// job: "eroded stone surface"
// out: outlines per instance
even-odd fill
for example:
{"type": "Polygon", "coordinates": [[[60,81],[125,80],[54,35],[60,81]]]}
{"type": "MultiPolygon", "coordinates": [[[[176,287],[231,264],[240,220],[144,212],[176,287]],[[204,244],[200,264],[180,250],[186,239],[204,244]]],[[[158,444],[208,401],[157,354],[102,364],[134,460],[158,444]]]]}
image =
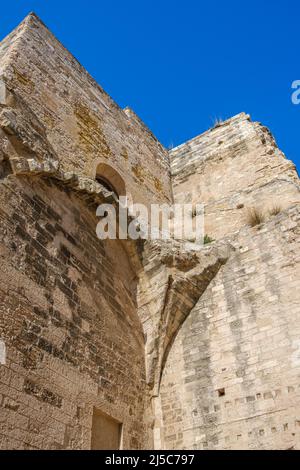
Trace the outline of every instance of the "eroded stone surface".
{"type": "Polygon", "coordinates": [[[184,144],[170,151],[170,159],[173,178],[173,189],[175,202],[200,203],[205,204],[205,233],[215,239],[237,231],[247,223],[248,208],[253,207],[266,213],[277,204],[282,209],[299,202],[299,180],[294,164],[286,158],[278,148],[269,130],[258,123],[251,122],[249,115],[242,113],[184,144]]]}
{"type": "Polygon", "coordinates": [[[146,244],[143,254],[143,270],[139,280],[139,289],[138,300],[139,312],[147,339],[146,344],[146,355],[147,381],[153,396],[158,395],[162,371],[172,344],[181,326],[222,265],[226,263],[233,248],[229,244],[223,242],[207,248],[194,244],[175,241],[153,241],[146,244]]]}
{"type": "Polygon", "coordinates": [[[299,180],[293,164],[285,158],[268,130],[244,114],[236,116],[168,153],[130,108],[120,109],[75,59],[53,36],[35,15],[31,14],[0,45],[0,343],[6,355],[0,358],[0,431],[0,449],[87,449],[102,439],[91,435],[98,416],[103,416],[100,422],[117,423],[122,426],[122,447],[128,449],[152,448],[163,449],[298,449],[300,445],[300,389],[299,208],[299,180]],[[126,190],[130,202],[151,203],[193,202],[205,204],[205,233],[214,241],[205,247],[189,242],[97,240],[95,209],[100,202],[110,202],[118,208],[118,189],[126,190]],[[250,207],[264,212],[264,223],[250,228],[246,217],[250,207]],[[115,177],[111,184],[113,190],[108,190],[104,180],[115,177]]]}
{"type": "Polygon", "coordinates": [[[227,262],[219,271],[180,330],[171,350],[163,373],[160,397],[155,406],[161,415],[161,420],[157,427],[157,448],[214,449],[299,449],[300,443],[299,414],[300,396],[299,379],[299,322],[300,318],[299,279],[299,207],[293,207],[270,220],[260,229],[243,229],[231,242],[236,248],[227,262]]]}

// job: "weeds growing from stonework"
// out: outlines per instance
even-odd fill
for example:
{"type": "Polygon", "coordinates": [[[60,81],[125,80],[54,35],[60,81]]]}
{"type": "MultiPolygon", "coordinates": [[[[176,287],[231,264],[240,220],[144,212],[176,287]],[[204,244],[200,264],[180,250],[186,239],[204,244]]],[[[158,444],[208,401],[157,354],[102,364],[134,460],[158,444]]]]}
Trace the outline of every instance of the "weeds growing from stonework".
{"type": "Polygon", "coordinates": [[[205,235],[203,241],[204,245],[209,244],[215,241],[213,240],[215,239],[213,239],[207,235],[205,235]]]}
{"type": "Polygon", "coordinates": [[[280,206],[276,205],[275,205],[269,210],[269,214],[272,216],[275,216],[279,214],[282,210],[282,208],[280,206]]]}
{"type": "Polygon", "coordinates": [[[222,118],[215,118],[214,121],[213,125],[213,129],[218,127],[222,125],[224,121],[223,120],[222,118]]]}
{"type": "Polygon", "coordinates": [[[264,222],[264,217],[263,213],[259,210],[255,208],[252,208],[251,210],[250,208],[247,217],[247,223],[252,227],[258,226],[264,222]]]}

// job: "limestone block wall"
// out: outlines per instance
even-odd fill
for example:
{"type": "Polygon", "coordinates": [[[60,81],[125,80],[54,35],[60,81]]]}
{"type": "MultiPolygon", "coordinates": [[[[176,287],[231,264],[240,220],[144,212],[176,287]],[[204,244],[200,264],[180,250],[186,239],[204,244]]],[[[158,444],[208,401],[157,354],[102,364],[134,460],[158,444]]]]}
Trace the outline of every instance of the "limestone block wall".
{"type": "Polygon", "coordinates": [[[137,296],[138,314],[143,326],[145,341],[146,365],[146,377],[151,397],[156,396],[160,387],[161,375],[170,348],[181,326],[207,287],[223,264],[226,263],[231,253],[231,246],[227,243],[220,243],[205,247],[201,245],[181,243],[173,240],[161,240],[145,242],[142,257],[142,267],[139,271],[139,278],[137,296]]]}
{"type": "Polygon", "coordinates": [[[149,446],[147,429],[144,420],[144,410],[146,406],[144,342],[142,328],[136,312],[136,280],[128,255],[118,241],[102,242],[96,238],[94,210],[89,210],[72,190],[49,179],[9,175],[2,170],[0,184],[0,336],[7,349],[6,365],[0,365],[0,449],[90,449],[94,408],[122,424],[122,448],[137,449],[149,446]]]}
{"type": "MultiPolygon", "coordinates": [[[[171,190],[169,161],[167,152],[152,134],[130,110],[123,111],[103,90],[35,15],[31,13],[0,45],[0,75],[8,90],[12,91],[18,104],[17,115],[22,107],[23,123],[30,113],[34,115],[36,138],[43,128],[53,152],[58,160],[62,171],[74,172],[78,175],[94,179],[97,166],[101,163],[108,164],[116,170],[126,183],[126,188],[136,202],[148,204],[152,202],[167,202],[171,200],[171,190]]],[[[12,119],[11,114],[6,116],[6,120],[12,119]]],[[[96,59],[101,61],[101,52],[96,59]]],[[[43,154],[42,159],[48,158],[43,154]]]]}
{"type": "Polygon", "coordinates": [[[300,449],[300,400],[299,217],[299,182],[294,165],[283,156],[268,130],[242,113],[168,153],[131,109],[121,110],[74,58],[53,36],[36,16],[31,14],[0,45],[0,339],[7,352],[6,363],[0,366],[0,449],[89,449],[92,442],[102,442],[102,433],[93,434],[93,423],[106,422],[112,434],[121,423],[122,447],[128,449],[151,448],[154,442],[157,449],[300,449]],[[132,196],[134,202],[148,204],[162,202],[179,202],[205,203],[205,233],[218,241],[206,247],[179,241],[136,242],[101,241],[96,238],[96,205],[103,200],[117,204],[117,198],[95,178],[98,165],[108,165],[132,196]],[[267,217],[264,225],[247,227],[247,212],[252,207],[262,210],[267,217]],[[267,213],[274,208],[280,213],[275,217],[267,213]]]}
{"type": "Polygon", "coordinates": [[[249,209],[253,207],[266,213],[274,207],[279,205],[282,210],[299,201],[299,181],[294,164],[286,158],[278,148],[269,130],[258,123],[251,122],[250,117],[242,113],[169,152],[171,163],[174,196],[175,202],[196,203],[203,203],[205,207],[205,233],[211,237],[217,239],[238,230],[247,223],[249,209]]]}
{"type": "Polygon", "coordinates": [[[161,420],[161,427],[156,429],[156,448],[175,449],[300,449],[300,359],[299,228],[300,213],[297,205],[273,218],[260,227],[242,229],[238,235],[230,240],[236,251],[219,271],[181,328],[170,351],[161,382],[160,396],[156,401],[156,412],[161,420]]]}

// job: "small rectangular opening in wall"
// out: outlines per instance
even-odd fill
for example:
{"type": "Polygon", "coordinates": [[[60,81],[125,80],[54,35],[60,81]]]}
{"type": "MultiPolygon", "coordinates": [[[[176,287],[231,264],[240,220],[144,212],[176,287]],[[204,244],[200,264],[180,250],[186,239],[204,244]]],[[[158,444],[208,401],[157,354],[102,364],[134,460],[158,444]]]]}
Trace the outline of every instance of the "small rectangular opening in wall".
{"type": "Polygon", "coordinates": [[[218,389],[218,390],[217,393],[218,391],[218,396],[221,397],[225,396],[225,388],[220,388],[222,389],[218,389]]]}
{"type": "Polygon", "coordinates": [[[118,421],[112,418],[106,414],[95,408],[94,408],[93,412],[92,427],[91,450],[118,450],[121,446],[122,424],[118,421]]]}

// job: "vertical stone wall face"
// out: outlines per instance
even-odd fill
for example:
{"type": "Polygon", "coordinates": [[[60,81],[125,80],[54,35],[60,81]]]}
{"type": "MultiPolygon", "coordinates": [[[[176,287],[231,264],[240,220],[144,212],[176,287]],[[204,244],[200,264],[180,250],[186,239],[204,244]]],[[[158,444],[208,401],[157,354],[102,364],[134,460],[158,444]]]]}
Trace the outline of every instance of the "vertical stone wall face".
{"type": "Polygon", "coordinates": [[[123,448],[137,449],[149,445],[143,417],[147,394],[145,390],[144,342],[142,330],[136,311],[136,280],[126,252],[119,242],[100,242],[95,234],[96,220],[94,213],[67,188],[61,187],[49,179],[17,177],[11,175],[0,182],[0,255],[1,261],[0,284],[0,336],[6,347],[6,364],[0,366],[0,449],[90,449],[93,407],[123,423],[123,448]]]}
{"type": "Polygon", "coordinates": [[[152,448],[169,449],[300,449],[300,410],[299,183],[295,167],[278,149],[269,131],[242,113],[168,153],[131,109],[120,109],[35,15],[31,14],[0,45],[0,449],[89,449],[92,443],[107,442],[102,433],[93,433],[93,423],[106,422],[115,447],[122,423],[122,447],[126,449],[152,448]],[[118,190],[128,194],[130,203],[205,203],[205,233],[216,241],[206,246],[179,240],[135,241],[99,240],[96,235],[96,206],[102,202],[112,203],[118,209],[118,190]],[[264,223],[250,227],[248,217],[250,207],[263,212],[264,223]],[[96,182],[97,168],[107,172],[96,182]]]}
{"type": "MultiPolygon", "coordinates": [[[[103,90],[77,61],[50,32],[35,15],[29,15],[13,33],[4,40],[0,46],[0,73],[8,89],[13,90],[16,99],[22,100],[22,104],[34,114],[40,126],[46,129],[47,138],[63,170],[94,179],[97,166],[100,162],[112,165],[126,182],[127,192],[131,194],[134,201],[148,205],[151,202],[167,202],[171,200],[170,171],[168,153],[152,134],[130,110],[123,111],[103,90]]],[[[101,60],[101,52],[97,60],[101,60]]]]}
{"type": "Polygon", "coordinates": [[[213,129],[170,151],[170,156],[173,179],[174,202],[197,203],[205,204],[205,233],[216,239],[237,231],[247,223],[248,209],[253,207],[264,212],[270,210],[278,204],[282,210],[299,201],[299,180],[293,163],[285,158],[276,145],[274,139],[268,130],[259,124],[251,122],[249,116],[242,113],[213,129]]]}
{"type": "Polygon", "coordinates": [[[160,445],[164,448],[207,449],[300,449],[300,388],[299,384],[300,364],[300,313],[299,278],[300,274],[299,257],[299,208],[294,207],[279,215],[260,228],[244,228],[232,243],[236,250],[214,279],[180,330],[170,353],[163,375],[160,394],[162,424],[160,445]]]}

